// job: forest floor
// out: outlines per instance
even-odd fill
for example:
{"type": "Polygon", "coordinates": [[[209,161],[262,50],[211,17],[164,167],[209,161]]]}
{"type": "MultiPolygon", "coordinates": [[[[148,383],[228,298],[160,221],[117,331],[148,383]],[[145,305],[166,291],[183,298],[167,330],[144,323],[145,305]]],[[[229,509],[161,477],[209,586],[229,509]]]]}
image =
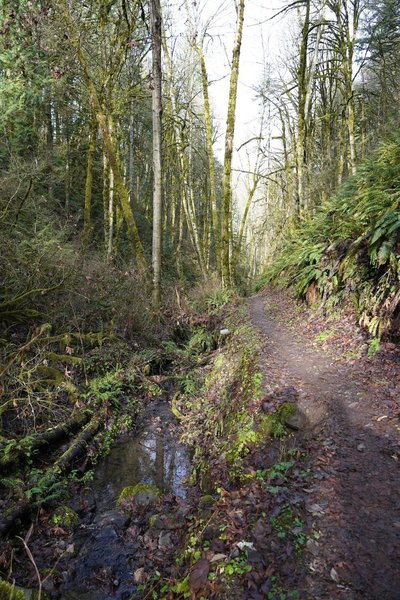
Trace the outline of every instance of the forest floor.
{"type": "MultiPolygon", "coordinates": [[[[147,376],[147,385],[158,383],[159,395],[143,394],[135,428],[114,440],[85,481],[69,477],[66,504],[77,516],[76,523],[70,527],[54,516],[61,499],[43,505],[20,523],[0,545],[0,575],[29,589],[36,588],[39,572],[48,597],[66,600],[166,600],[178,599],[257,600],[400,600],[400,445],[399,428],[400,351],[394,343],[382,343],[374,356],[368,356],[368,348],[377,350],[357,326],[352,312],[333,313],[332,318],[293,301],[286,292],[270,288],[249,299],[232,301],[208,325],[209,330],[197,329],[185,347],[171,346],[171,360],[166,372],[147,376]],[[121,491],[139,483],[155,485],[161,494],[143,503],[128,497],[121,505],[116,501],[121,491]],[[22,548],[17,532],[24,536],[35,562],[35,568],[22,548]],[[220,328],[227,326],[230,334],[221,339],[220,328]]],[[[85,456],[91,455],[93,443],[89,442],[85,456]]]]}
{"type": "Polygon", "coordinates": [[[251,323],[261,337],[260,367],[263,373],[265,398],[286,395],[297,404],[301,416],[298,420],[298,439],[304,453],[308,476],[301,491],[306,512],[312,518],[314,530],[318,531],[318,538],[308,541],[302,572],[298,574],[296,585],[301,597],[313,599],[379,599],[392,600],[400,598],[400,538],[399,415],[400,355],[393,344],[386,344],[374,359],[367,358],[362,336],[346,316],[327,325],[324,317],[310,317],[310,311],[300,308],[282,292],[270,289],[250,300],[251,323]]]}

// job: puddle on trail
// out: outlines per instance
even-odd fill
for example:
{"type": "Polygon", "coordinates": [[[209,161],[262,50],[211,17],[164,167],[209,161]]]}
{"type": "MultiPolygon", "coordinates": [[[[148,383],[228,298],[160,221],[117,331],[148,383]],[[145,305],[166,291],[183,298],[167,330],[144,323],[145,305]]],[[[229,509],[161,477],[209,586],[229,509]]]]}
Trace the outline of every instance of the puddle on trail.
{"type": "Polygon", "coordinates": [[[93,483],[97,511],[102,511],[114,508],[116,500],[124,487],[132,486],[138,483],[145,483],[155,485],[164,493],[170,492],[177,496],[182,498],[186,497],[185,481],[190,472],[190,460],[187,448],[179,443],[176,423],[167,402],[159,402],[152,405],[145,413],[138,431],[130,434],[122,438],[113,445],[109,454],[97,466],[93,483]]]}
{"type": "Polygon", "coordinates": [[[97,466],[92,484],[93,508],[85,516],[73,538],[74,554],[57,597],[66,600],[128,600],[136,590],[133,574],[143,556],[140,538],[136,537],[127,539],[125,533],[131,518],[116,510],[116,501],[123,488],[141,483],[149,483],[155,485],[164,493],[171,493],[180,498],[183,503],[186,496],[185,481],[190,472],[190,458],[188,449],[179,443],[179,434],[178,425],[170,410],[168,400],[164,399],[150,404],[142,413],[136,430],[124,436],[113,445],[109,454],[97,466]]]}

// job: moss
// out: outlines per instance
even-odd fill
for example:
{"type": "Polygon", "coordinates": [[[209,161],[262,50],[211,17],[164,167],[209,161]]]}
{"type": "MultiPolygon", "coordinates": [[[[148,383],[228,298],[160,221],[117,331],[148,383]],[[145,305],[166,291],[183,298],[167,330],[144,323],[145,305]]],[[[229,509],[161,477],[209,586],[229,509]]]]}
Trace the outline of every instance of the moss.
{"type": "Polygon", "coordinates": [[[286,431],[285,423],[286,419],[294,414],[296,410],[296,405],[289,403],[285,403],[273,414],[263,415],[257,429],[257,441],[261,442],[264,441],[270,437],[278,438],[284,436],[286,431]]]}
{"type": "Polygon", "coordinates": [[[73,509],[66,505],[64,505],[57,508],[53,514],[51,518],[51,522],[56,525],[68,530],[73,530],[78,526],[79,522],[79,518],[77,514],[73,509]]]}
{"type": "Polygon", "coordinates": [[[156,523],[160,515],[158,514],[154,514],[149,517],[148,522],[149,527],[153,527],[156,523]]]}
{"type": "Polygon", "coordinates": [[[121,492],[119,497],[117,501],[117,506],[121,506],[121,505],[125,500],[130,499],[140,505],[147,505],[155,502],[161,493],[159,489],[155,486],[148,484],[139,483],[138,485],[125,487],[121,492]]]}
{"type": "Polygon", "coordinates": [[[200,508],[210,508],[215,502],[215,500],[213,496],[209,495],[205,495],[200,498],[199,503],[200,508]]]}
{"type": "Polygon", "coordinates": [[[23,592],[7,582],[1,580],[0,585],[0,600],[26,600],[23,592]]]}

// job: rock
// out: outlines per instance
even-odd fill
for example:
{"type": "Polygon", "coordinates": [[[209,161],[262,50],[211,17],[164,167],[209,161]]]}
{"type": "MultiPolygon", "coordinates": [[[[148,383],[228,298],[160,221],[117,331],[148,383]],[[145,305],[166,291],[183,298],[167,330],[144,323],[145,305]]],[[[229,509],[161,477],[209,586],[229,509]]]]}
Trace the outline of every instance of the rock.
{"type": "Polygon", "coordinates": [[[306,543],[306,547],[307,551],[311,553],[312,555],[317,556],[319,552],[319,545],[317,541],[313,539],[308,539],[306,543]]]}
{"type": "Polygon", "coordinates": [[[214,505],[215,501],[215,499],[210,495],[205,495],[201,497],[199,501],[199,507],[202,509],[206,509],[210,508],[214,505]]]}
{"type": "Polygon", "coordinates": [[[149,527],[161,530],[172,530],[179,529],[185,525],[185,520],[180,514],[176,513],[172,513],[171,515],[157,514],[151,515],[148,521],[149,527]]]}
{"type": "Polygon", "coordinates": [[[172,538],[172,534],[170,532],[166,531],[162,531],[159,536],[158,541],[158,545],[160,549],[165,549],[165,548],[173,546],[172,538]]]}
{"type": "Polygon", "coordinates": [[[97,524],[101,527],[105,527],[110,526],[121,529],[126,527],[130,519],[129,516],[124,515],[120,512],[114,511],[110,511],[99,516],[96,520],[96,526],[97,524]]]}
{"type": "Polygon", "coordinates": [[[363,452],[364,451],[366,447],[364,443],[360,443],[359,445],[358,443],[357,449],[359,452],[363,452]]]}
{"type": "Polygon", "coordinates": [[[292,414],[287,415],[284,420],[284,424],[289,428],[295,431],[301,430],[305,426],[306,422],[306,418],[305,417],[299,410],[295,410],[292,414]]]}
{"type": "Polygon", "coordinates": [[[320,516],[324,514],[324,512],[320,505],[318,504],[313,504],[308,507],[307,506],[307,511],[313,515],[314,516],[320,516]]]}
{"type": "Polygon", "coordinates": [[[118,535],[115,530],[112,526],[107,526],[93,533],[93,538],[98,542],[104,543],[105,547],[109,543],[113,542],[118,539],[118,535]]]}
{"type": "Polygon", "coordinates": [[[146,582],[148,578],[148,576],[143,567],[141,567],[134,572],[133,577],[135,584],[142,584],[146,582]]]}
{"type": "Polygon", "coordinates": [[[220,562],[227,559],[227,555],[222,553],[218,553],[214,555],[213,555],[210,560],[210,563],[220,562]]]}
{"type": "Polygon", "coordinates": [[[331,579],[337,583],[340,581],[339,576],[337,572],[333,567],[330,572],[330,575],[331,579]]]}
{"type": "Polygon", "coordinates": [[[96,507],[96,501],[95,496],[92,490],[86,487],[81,493],[71,500],[70,504],[72,509],[78,513],[79,515],[83,515],[95,511],[96,507]]]}
{"type": "Polygon", "coordinates": [[[125,487],[122,491],[117,501],[117,506],[121,506],[122,503],[126,500],[130,500],[141,506],[146,506],[155,503],[159,497],[161,493],[159,489],[155,486],[148,484],[140,483],[134,486],[125,487]]]}
{"type": "Polygon", "coordinates": [[[225,328],[220,330],[220,335],[221,337],[225,337],[229,336],[231,332],[230,331],[229,329],[225,328]]]}

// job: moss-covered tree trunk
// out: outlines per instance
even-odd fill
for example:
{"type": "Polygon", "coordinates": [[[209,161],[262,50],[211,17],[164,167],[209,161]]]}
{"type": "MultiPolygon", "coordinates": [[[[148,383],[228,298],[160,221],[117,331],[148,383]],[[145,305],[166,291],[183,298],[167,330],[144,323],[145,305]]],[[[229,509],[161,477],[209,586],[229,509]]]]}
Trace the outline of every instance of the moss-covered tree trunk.
{"type": "Polygon", "coordinates": [[[229,287],[233,285],[231,262],[232,226],[232,167],[233,147],[235,128],[235,122],[240,55],[243,29],[245,0],[240,0],[238,8],[236,33],[233,51],[230,81],[227,117],[226,126],[224,159],[223,178],[222,218],[221,247],[222,252],[221,265],[222,279],[224,286],[229,287]]]}
{"type": "Polygon", "coordinates": [[[152,75],[153,79],[152,84],[152,100],[153,148],[153,224],[152,247],[153,291],[153,307],[158,311],[161,303],[161,255],[162,233],[162,175],[161,152],[161,120],[162,108],[161,85],[162,72],[161,69],[161,48],[162,44],[161,39],[161,9],[159,0],[151,0],[150,4],[151,20],[152,52],[152,75]]]}
{"type": "Polygon", "coordinates": [[[82,243],[84,251],[86,251],[88,247],[90,239],[92,227],[91,219],[92,201],[93,171],[94,156],[96,149],[97,121],[93,119],[91,126],[87,159],[87,164],[85,188],[84,209],[83,239],[82,243]]]}
{"type": "Polygon", "coordinates": [[[214,241],[214,245],[215,261],[219,273],[221,269],[221,234],[220,221],[218,213],[217,200],[216,181],[215,162],[213,150],[213,132],[212,119],[209,96],[209,89],[208,78],[204,54],[203,50],[201,46],[196,46],[200,61],[201,70],[202,86],[204,105],[204,117],[206,136],[207,151],[209,172],[209,187],[210,207],[213,237],[214,241]]]}

